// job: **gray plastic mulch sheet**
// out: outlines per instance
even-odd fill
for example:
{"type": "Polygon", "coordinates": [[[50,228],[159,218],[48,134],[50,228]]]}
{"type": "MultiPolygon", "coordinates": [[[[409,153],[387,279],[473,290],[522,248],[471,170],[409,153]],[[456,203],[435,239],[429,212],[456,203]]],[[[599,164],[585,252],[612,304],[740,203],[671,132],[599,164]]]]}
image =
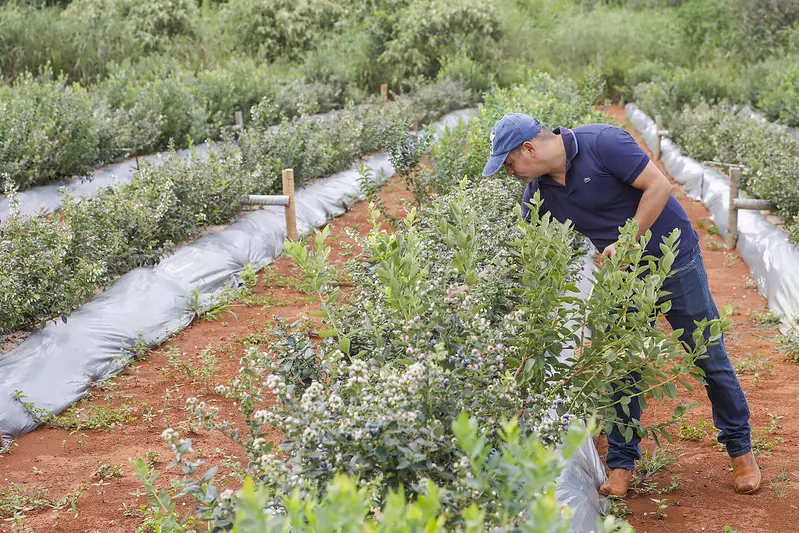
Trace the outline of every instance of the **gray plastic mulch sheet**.
{"type": "MultiPolygon", "coordinates": [[[[67,323],[56,323],[34,333],[20,345],[0,359],[0,435],[5,443],[33,430],[38,424],[13,396],[18,389],[36,407],[58,414],[84,395],[91,383],[109,378],[129,363],[134,345],[139,339],[151,347],[190,324],[192,292],[197,291],[203,305],[213,301],[215,293],[228,284],[240,285],[239,273],[248,263],[262,268],[280,254],[286,233],[283,207],[266,207],[242,216],[227,228],[182,247],[153,267],[138,268],[122,276],[112,287],[72,313],[67,323]]],[[[572,530],[581,533],[593,530],[600,515],[608,506],[597,492],[605,477],[600,459],[592,440],[588,440],[567,463],[557,482],[556,497],[574,510],[572,530]]],[[[311,184],[296,192],[296,212],[299,233],[305,234],[345,211],[355,198],[362,198],[355,168],[311,184]]],[[[369,157],[365,164],[384,179],[394,173],[386,154],[369,157]]],[[[435,125],[438,132],[474,115],[474,110],[462,110],[447,115],[435,125]]]]}
{"type": "MultiPolygon", "coordinates": [[[[130,159],[103,167],[86,176],[63,179],[16,193],[19,214],[34,215],[43,211],[47,214],[61,208],[61,188],[65,189],[76,198],[95,196],[101,188],[118,186],[132,181],[141,164],[145,162],[152,166],[157,166],[166,160],[172,153],[166,151],[130,159]]],[[[215,148],[213,141],[196,145],[194,149],[201,161],[207,159],[210,150],[215,148]]],[[[0,227],[12,211],[9,198],[4,196],[0,201],[0,227]]],[[[312,120],[326,121],[338,111],[334,110],[326,113],[310,116],[312,120]]],[[[187,148],[175,151],[177,158],[185,159],[190,156],[192,149],[187,148]]],[[[270,131],[278,131],[280,126],[270,126],[270,131]]]]}
{"type": "MultiPolygon", "coordinates": [[[[740,210],[738,220],[739,236],[737,250],[750,268],[752,278],[756,281],[760,294],[768,299],[770,309],[782,316],[784,329],[790,327],[799,316],[799,247],[790,243],[785,232],[771,223],[758,210],[740,210]]],[[[676,144],[669,139],[662,139],[662,160],[666,169],[673,178],[684,186],[689,196],[702,202],[710,211],[716,225],[723,236],[727,236],[729,205],[729,180],[724,174],[704,166],[694,159],[682,154],[676,144]]],[[[626,104],[626,113],[631,123],[640,131],[649,147],[654,147],[656,140],[656,127],[654,121],[634,104],[626,104]]]]}

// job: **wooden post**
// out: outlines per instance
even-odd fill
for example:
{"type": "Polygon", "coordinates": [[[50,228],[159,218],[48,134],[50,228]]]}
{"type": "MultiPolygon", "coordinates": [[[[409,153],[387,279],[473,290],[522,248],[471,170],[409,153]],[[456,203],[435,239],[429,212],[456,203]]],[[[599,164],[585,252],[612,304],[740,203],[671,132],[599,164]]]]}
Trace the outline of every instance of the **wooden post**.
{"type": "Polygon", "coordinates": [[[414,134],[417,134],[419,130],[418,125],[418,119],[414,118],[412,124],[412,130],[414,134]]]}
{"type": "Polygon", "coordinates": [[[290,240],[298,241],[298,237],[296,221],[295,204],[295,189],[293,169],[284,169],[282,172],[283,195],[288,196],[288,202],[285,209],[287,236],[290,240]]]}
{"type": "Polygon", "coordinates": [[[728,224],[727,246],[729,250],[735,250],[738,239],[738,208],[735,201],[739,197],[741,171],[740,167],[735,166],[731,166],[729,171],[730,189],[728,224]]]}
{"type": "Polygon", "coordinates": [[[623,95],[621,95],[620,98],[619,103],[620,107],[624,108],[625,106],[625,100],[623,95]]]}
{"type": "Polygon", "coordinates": [[[380,94],[383,100],[387,100],[388,98],[388,84],[385,83],[380,85],[380,94]]]}
{"type": "Polygon", "coordinates": [[[660,160],[661,156],[661,132],[663,128],[662,119],[662,115],[656,115],[655,119],[656,123],[656,141],[653,153],[655,160],[660,160]]]}
{"type": "Polygon", "coordinates": [[[243,116],[241,111],[236,111],[234,115],[235,117],[235,127],[236,131],[240,131],[239,132],[243,130],[243,116]]]}

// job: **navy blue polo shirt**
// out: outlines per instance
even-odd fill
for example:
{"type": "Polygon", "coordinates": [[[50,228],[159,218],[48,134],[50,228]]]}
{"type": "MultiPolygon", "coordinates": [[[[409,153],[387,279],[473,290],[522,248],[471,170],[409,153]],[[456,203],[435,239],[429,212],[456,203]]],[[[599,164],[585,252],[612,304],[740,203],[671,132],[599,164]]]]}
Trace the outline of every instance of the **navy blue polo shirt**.
{"type": "MultiPolygon", "coordinates": [[[[530,210],[526,205],[538,189],[543,200],[540,215],[548,212],[561,223],[570,219],[576,230],[590,239],[598,251],[617,241],[620,227],[635,215],[643,192],[631,185],[649,163],[649,157],[625,130],[604,124],[591,124],[572,129],[556,128],[553,132],[562,136],[566,153],[566,185],[561,185],[547,174],[527,184],[523,199],[523,216],[529,221],[530,210]]],[[[652,237],[647,246],[646,252],[658,257],[662,255],[658,245],[677,227],[681,231],[676,266],[680,266],[699,241],[687,214],[675,197],[671,194],[663,211],[650,228],[652,237]]]]}

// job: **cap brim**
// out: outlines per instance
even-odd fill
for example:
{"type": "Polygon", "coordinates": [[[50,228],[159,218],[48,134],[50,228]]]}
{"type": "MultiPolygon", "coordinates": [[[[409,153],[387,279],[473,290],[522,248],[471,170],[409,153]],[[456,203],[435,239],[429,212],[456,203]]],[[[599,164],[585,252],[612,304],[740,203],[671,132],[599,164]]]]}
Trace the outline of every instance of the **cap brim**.
{"type": "Polygon", "coordinates": [[[495,174],[503,165],[508,153],[504,153],[502,154],[498,154],[491,156],[484,168],[481,174],[485,177],[495,174]]]}

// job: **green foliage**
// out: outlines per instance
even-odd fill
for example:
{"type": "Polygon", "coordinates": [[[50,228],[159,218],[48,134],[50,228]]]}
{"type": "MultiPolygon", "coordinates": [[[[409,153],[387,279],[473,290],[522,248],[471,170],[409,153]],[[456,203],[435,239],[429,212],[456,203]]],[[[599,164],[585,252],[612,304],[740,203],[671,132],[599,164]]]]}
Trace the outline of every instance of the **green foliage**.
{"type": "Polygon", "coordinates": [[[413,193],[417,203],[421,204],[426,201],[430,190],[430,184],[423,178],[424,174],[419,167],[420,160],[423,154],[428,151],[432,138],[431,131],[422,131],[418,135],[411,130],[411,123],[407,120],[399,120],[388,124],[381,131],[379,140],[381,147],[388,153],[390,161],[396,173],[404,179],[408,187],[413,193]]]}
{"type": "Polygon", "coordinates": [[[7,182],[23,187],[40,184],[59,176],[84,173],[91,169],[99,158],[98,125],[94,119],[91,100],[87,91],[79,86],[67,83],[64,77],[54,78],[50,72],[46,72],[37,79],[30,75],[21,76],[12,86],[0,86],[0,175],[5,174],[7,182]]]}
{"type": "Polygon", "coordinates": [[[405,11],[401,13],[396,25],[394,38],[387,42],[385,50],[380,57],[381,63],[392,66],[392,82],[398,84],[409,78],[420,76],[434,78],[441,68],[444,58],[459,55],[487,68],[499,58],[499,43],[503,36],[503,22],[494,4],[485,0],[448,0],[444,1],[424,0],[413,0],[405,11]]]}
{"type": "Polygon", "coordinates": [[[77,256],[72,253],[73,229],[45,216],[24,216],[12,213],[0,230],[0,332],[4,334],[53,319],[65,318],[75,306],[84,301],[105,273],[104,264],[77,256]]]}
{"type": "Polygon", "coordinates": [[[687,108],[673,117],[668,126],[676,143],[690,155],[699,160],[713,160],[742,165],[742,188],[753,196],[774,201],[779,213],[787,223],[790,237],[793,242],[799,242],[799,189],[796,184],[799,171],[799,142],[779,126],[754,119],[723,105],[713,106],[702,104],[692,109],[687,108]]]}
{"type": "Polygon", "coordinates": [[[241,210],[241,197],[252,193],[267,194],[276,192],[276,176],[280,168],[294,167],[297,186],[347,167],[356,159],[376,149],[378,133],[386,120],[395,120],[406,114],[420,116],[446,111],[461,104],[463,93],[457,87],[453,94],[438,90],[434,99],[416,95],[401,98],[387,105],[373,104],[336,114],[325,123],[306,117],[287,122],[279,132],[252,127],[239,148],[230,143],[218,145],[205,160],[195,156],[185,159],[170,155],[158,167],[144,167],[131,183],[102,189],[91,199],[78,199],[65,194],[60,219],[12,214],[0,229],[0,331],[7,333],[59,318],[65,320],[71,310],[93,297],[97,288],[107,286],[116,276],[138,266],[154,264],[175,245],[206,226],[227,223],[241,210]]]}
{"type": "Polygon", "coordinates": [[[233,50],[244,52],[271,61],[279,57],[297,59],[301,54],[314,46],[322,34],[332,29],[343,13],[343,8],[338,4],[329,0],[303,0],[299,1],[285,0],[231,0],[225,4],[220,13],[226,39],[233,50]]]}

